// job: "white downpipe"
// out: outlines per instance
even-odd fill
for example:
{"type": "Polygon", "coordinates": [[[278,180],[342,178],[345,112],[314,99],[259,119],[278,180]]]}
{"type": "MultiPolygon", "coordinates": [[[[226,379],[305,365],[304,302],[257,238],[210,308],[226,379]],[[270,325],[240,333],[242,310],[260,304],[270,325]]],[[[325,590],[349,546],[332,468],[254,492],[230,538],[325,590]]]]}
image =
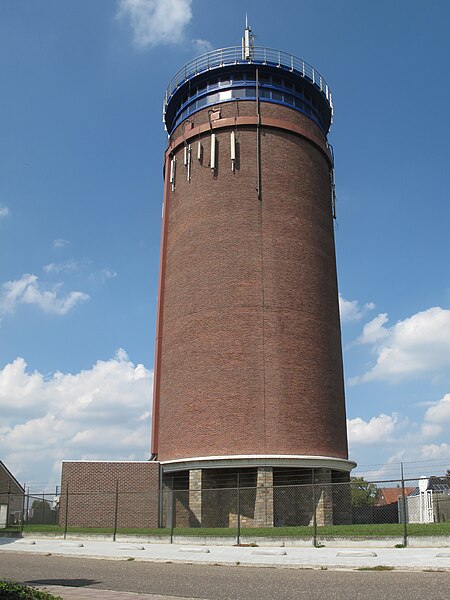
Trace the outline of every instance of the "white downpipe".
{"type": "Polygon", "coordinates": [[[175,187],[176,164],[176,159],[174,156],[171,161],[170,170],[170,176],[171,190],[174,191],[175,187]]]}
{"type": "Polygon", "coordinates": [[[187,151],[187,181],[189,182],[191,178],[191,145],[189,145],[187,151]]]}
{"type": "Polygon", "coordinates": [[[235,171],[236,151],[236,142],[235,131],[232,131],[231,134],[230,138],[230,142],[231,168],[234,173],[235,171]]]}
{"type": "Polygon", "coordinates": [[[212,171],[214,172],[216,168],[216,134],[212,133],[211,136],[211,153],[210,166],[212,171]]]}

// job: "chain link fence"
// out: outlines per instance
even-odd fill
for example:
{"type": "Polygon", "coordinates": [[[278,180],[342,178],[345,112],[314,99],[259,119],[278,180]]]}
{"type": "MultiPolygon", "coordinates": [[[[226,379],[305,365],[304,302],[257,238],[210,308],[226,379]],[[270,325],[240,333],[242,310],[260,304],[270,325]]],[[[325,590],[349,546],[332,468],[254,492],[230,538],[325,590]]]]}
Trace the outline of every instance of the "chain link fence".
{"type": "Polygon", "coordinates": [[[58,526],[59,517],[57,508],[55,506],[55,493],[15,491],[0,489],[0,530],[3,529],[13,528],[23,530],[26,526],[33,525],[41,525],[45,526],[49,525],[58,526]]]}
{"type": "Polygon", "coordinates": [[[355,539],[394,538],[406,546],[409,535],[450,535],[450,483],[447,477],[432,476],[427,478],[368,482],[362,478],[354,477],[351,481],[282,485],[224,485],[220,487],[203,487],[199,485],[190,489],[188,479],[174,488],[170,481],[159,490],[144,492],[122,491],[118,485],[110,487],[109,491],[71,492],[68,486],[60,493],[14,493],[6,489],[0,489],[0,527],[9,531],[54,531],[64,535],[74,532],[107,534],[116,538],[117,534],[160,535],[172,539],[182,536],[220,536],[238,544],[254,542],[259,537],[302,539],[318,546],[332,539],[355,539]]]}
{"type": "Polygon", "coordinates": [[[270,537],[292,537],[310,539],[315,546],[334,538],[355,539],[398,538],[400,544],[406,545],[409,535],[450,535],[450,486],[443,477],[431,477],[425,480],[420,479],[368,482],[361,478],[346,482],[262,486],[258,487],[234,487],[207,489],[166,489],[161,492],[160,523],[163,528],[170,530],[171,536],[190,535],[217,535],[236,538],[238,544],[263,536],[270,537]]]}

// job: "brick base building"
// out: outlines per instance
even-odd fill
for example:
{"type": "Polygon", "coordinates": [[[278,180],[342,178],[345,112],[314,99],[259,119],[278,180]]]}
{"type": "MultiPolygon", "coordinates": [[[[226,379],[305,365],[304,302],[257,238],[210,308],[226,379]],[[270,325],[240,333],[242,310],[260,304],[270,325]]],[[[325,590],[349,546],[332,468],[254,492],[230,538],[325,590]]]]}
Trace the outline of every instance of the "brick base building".
{"type": "Polygon", "coordinates": [[[63,461],[62,468],[60,506],[59,521],[61,526],[111,528],[116,524],[118,528],[158,528],[159,486],[159,463],[146,461],[63,461]]]}

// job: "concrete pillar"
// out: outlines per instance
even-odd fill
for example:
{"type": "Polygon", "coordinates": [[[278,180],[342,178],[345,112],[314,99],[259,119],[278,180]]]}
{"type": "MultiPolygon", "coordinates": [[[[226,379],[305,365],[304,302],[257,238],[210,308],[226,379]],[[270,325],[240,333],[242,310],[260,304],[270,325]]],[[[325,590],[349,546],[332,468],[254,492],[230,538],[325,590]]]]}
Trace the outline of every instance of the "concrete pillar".
{"type": "Polygon", "coordinates": [[[202,520],[202,469],[189,470],[189,501],[190,517],[189,519],[191,527],[201,526],[202,520]]]}
{"type": "Polygon", "coordinates": [[[332,494],[331,469],[321,468],[315,470],[315,487],[316,509],[316,520],[318,526],[333,525],[333,501],[332,494]]]}
{"type": "Polygon", "coordinates": [[[255,503],[254,523],[255,527],[273,527],[274,521],[273,490],[273,467],[258,467],[257,472],[257,483],[255,503]]]}
{"type": "Polygon", "coordinates": [[[172,485],[167,481],[162,481],[162,490],[161,494],[162,498],[162,526],[165,527],[170,528],[175,525],[174,519],[175,519],[173,499],[173,494],[172,485]]]}

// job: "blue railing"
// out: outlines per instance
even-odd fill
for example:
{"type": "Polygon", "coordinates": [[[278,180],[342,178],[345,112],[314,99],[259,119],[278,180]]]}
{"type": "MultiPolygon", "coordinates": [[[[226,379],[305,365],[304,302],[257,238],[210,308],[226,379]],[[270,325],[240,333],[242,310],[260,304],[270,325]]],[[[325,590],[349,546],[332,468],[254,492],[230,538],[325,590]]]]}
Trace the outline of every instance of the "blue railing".
{"type": "Polygon", "coordinates": [[[314,67],[302,60],[288,53],[273,49],[262,47],[255,47],[251,49],[249,58],[243,58],[241,45],[212,51],[193,59],[177,72],[170,82],[165,93],[163,111],[165,116],[167,107],[174,93],[187,81],[195,76],[213,69],[236,64],[253,64],[274,66],[289,71],[306,78],[320,90],[327,100],[331,110],[331,116],[333,112],[333,105],[331,92],[327,83],[314,67]]]}

